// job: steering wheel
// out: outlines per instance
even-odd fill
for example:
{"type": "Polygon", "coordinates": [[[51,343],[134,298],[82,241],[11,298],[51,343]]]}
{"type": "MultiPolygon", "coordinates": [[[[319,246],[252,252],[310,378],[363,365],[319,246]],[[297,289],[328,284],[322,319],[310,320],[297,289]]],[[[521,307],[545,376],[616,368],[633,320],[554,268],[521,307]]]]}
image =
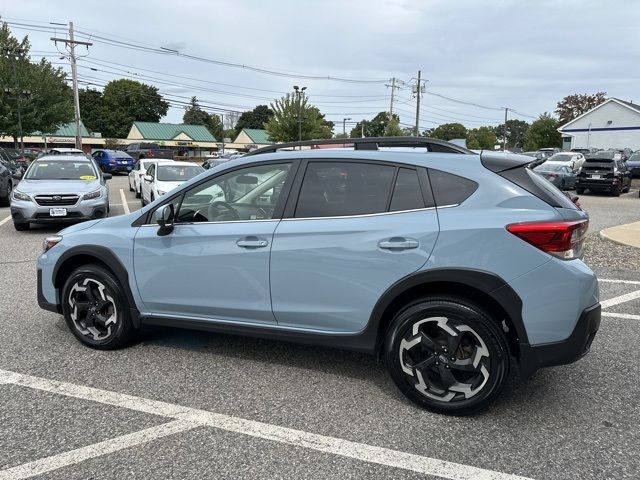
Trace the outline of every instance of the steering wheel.
{"type": "Polygon", "coordinates": [[[215,201],[209,206],[208,211],[208,215],[209,221],[227,221],[240,220],[240,217],[238,213],[229,203],[222,201],[215,201]]]}

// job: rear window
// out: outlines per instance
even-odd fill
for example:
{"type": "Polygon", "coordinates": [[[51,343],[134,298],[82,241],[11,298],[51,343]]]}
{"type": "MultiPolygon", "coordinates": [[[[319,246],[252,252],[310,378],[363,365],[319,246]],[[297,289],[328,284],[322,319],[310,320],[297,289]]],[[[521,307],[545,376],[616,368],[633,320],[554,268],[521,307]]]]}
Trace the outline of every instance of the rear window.
{"type": "Polygon", "coordinates": [[[326,217],[371,214],[385,212],[395,172],[395,167],[383,165],[362,163],[313,162],[308,165],[303,181],[294,217],[301,218],[326,217]]]}
{"type": "Polygon", "coordinates": [[[613,158],[592,157],[590,158],[586,158],[585,162],[590,163],[613,163],[613,158]]]}
{"type": "Polygon", "coordinates": [[[435,199],[436,205],[441,207],[459,205],[475,192],[478,187],[477,183],[469,179],[441,171],[437,170],[429,169],[429,177],[435,199]]]}
{"type": "Polygon", "coordinates": [[[417,171],[406,168],[400,168],[396,180],[390,206],[390,211],[398,211],[418,209],[426,207],[423,198],[417,171]]]}

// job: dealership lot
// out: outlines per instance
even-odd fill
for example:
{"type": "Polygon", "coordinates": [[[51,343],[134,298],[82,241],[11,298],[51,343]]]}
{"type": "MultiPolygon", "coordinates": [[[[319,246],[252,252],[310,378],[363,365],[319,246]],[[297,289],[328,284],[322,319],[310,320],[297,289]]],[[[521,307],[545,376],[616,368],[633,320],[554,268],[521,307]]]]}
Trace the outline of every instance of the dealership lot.
{"type": "MultiPolygon", "coordinates": [[[[190,331],[147,329],[133,347],[108,353],[83,348],[67,330],[62,317],[39,309],[35,300],[35,262],[43,236],[57,228],[35,228],[27,232],[14,232],[7,208],[0,208],[0,321],[0,478],[24,478],[38,473],[43,478],[241,478],[270,477],[293,478],[335,478],[339,477],[489,479],[636,478],[640,467],[637,445],[640,441],[640,379],[637,340],[640,336],[640,272],[622,258],[598,264],[604,317],[590,355],[576,364],[538,372],[532,380],[523,383],[514,375],[509,387],[487,413],[466,419],[441,416],[417,409],[396,390],[381,365],[369,356],[329,349],[190,331]]],[[[637,188],[619,198],[586,195],[581,200],[597,229],[640,218],[640,203],[637,188]]],[[[118,215],[141,206],[128,189],[126,176],[116,176],[110,183],[111,215],[118,215]]],[[[621,255],[639,255],[635,249],[621,255]]]]}

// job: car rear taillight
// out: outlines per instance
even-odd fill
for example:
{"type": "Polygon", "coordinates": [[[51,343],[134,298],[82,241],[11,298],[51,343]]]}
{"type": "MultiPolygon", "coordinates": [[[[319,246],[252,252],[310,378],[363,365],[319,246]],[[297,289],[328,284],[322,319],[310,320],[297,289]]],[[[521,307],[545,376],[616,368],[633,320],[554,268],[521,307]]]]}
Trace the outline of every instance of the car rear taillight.
{"type": "Polygon", "coordinates": [[[147,152],[147,156],[149,157],[153,157],[154,155],[154,154],[153,150],[148,150],[147,152]]]}
{"type": "Polygon", "coordinates": [[[579,221],[541,222],[535,222],[512,224],[506,227],[509,232],[543,251],[563,260],[569,260],[582,257],[583,246],[588,228],[588,220],[581,220],[579,221]]]}

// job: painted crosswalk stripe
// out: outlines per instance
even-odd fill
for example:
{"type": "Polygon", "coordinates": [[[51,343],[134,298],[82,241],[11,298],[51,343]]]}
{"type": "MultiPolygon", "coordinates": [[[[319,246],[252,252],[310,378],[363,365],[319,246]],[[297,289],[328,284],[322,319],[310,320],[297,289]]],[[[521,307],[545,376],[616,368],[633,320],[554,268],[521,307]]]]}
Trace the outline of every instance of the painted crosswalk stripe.
{"type": "Polygon", "coordinates": [[[524,477],[395,450],[289,428],[237,417],[120,393],[32,376],[4,370],[0,370],[0,384],[5,383],[13,384],[84,400],[91,401],[182,421],[272,441],[372,463],[452,480],[530,480],[524,477]]]}
{"type": "Polygon", "coordinates": [[[0,471],[0,480],[13,480],[24,479],[39,475],[84,461],[155,440],[160,438],[190,430],[202,426],[194,423],[177,420],[131,433],[41,459],[30,462],[0,471]]]}

